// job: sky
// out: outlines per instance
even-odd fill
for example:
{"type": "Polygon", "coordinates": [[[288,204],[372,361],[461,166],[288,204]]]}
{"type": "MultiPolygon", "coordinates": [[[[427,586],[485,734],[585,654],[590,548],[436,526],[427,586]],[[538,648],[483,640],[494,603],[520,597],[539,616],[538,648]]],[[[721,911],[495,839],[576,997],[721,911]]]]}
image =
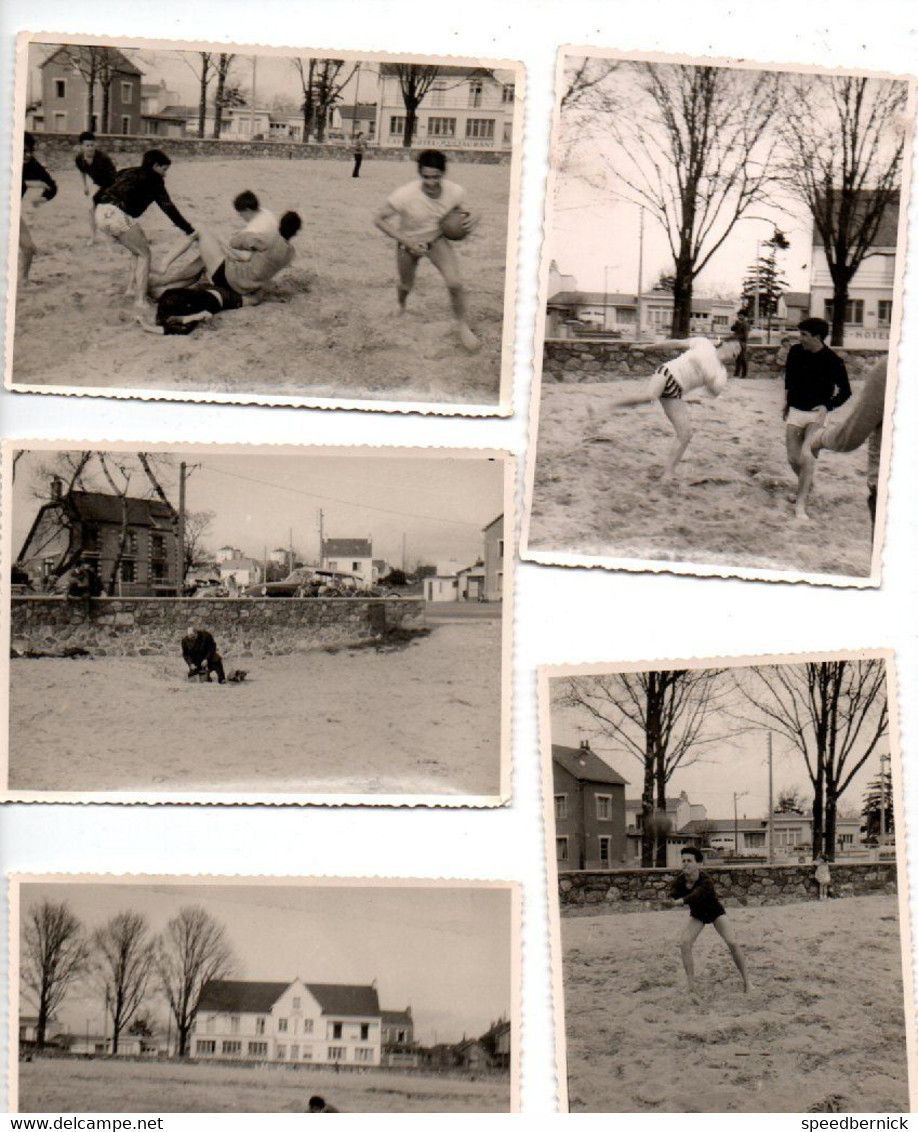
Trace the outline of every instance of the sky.
{"type": "MultiPolygon", "coordinates": [[[[500,1015],[510,1016],[512,1004],[512,903],[510,890],[466,887],[392,887],[228,884],[224,885],[77,883],[37,883],[21,885],[20,926],[24,925],[29,909],[44,900],[65,901],[89,933],[125,909],[143,913],[154,933],[159,933],[182,907],[200,905],[224,927],[238,961],[234,979],[282,982],[300,976],[305,982],[369,984],[376,979],[381,1008],[400,1011],[411,1005],[416,1024],[415,1039],[424,1044],[460,1041],[464,1034],[479,1037],[500,1015]]],[[[97,994],[75,986],[58,1012],[58,1021],[72,1032],[102,1034],[104,1006],[97,994]]],[[[165,1025],[166,1011],[162,999],[157,999],[155,1013],[165,1025]]],[[[23,998],[21,1013],[33,1013],[34,1007],[23,998]]]]}
{"type": "MultiPolygon", "coordinates": [[[[698,762],[674,772],[667,789],[667,796],[677,796],[684,790],[692,803],[705,804],[708,818],[717,820],[733,818],[733,794],[744,795],[737,800],[737,816],[755,818],[768,816],[768,794],[767,729],[757,727],[749,708],[738,695],[724,699],[711,724],[723,734],[740,726],[728,713],[740,713],[750,730],[706,747],[698,762]]],[[[640,799],[643,775],[642,763],[613,738],[596,737],[589,719],[578,711],[553,705],[551,713],[551,737],[554,744],[578,746],[582,739],[588,739],[593,750],[627,780],[626,799],[640,799]]],[[[779,731],[773,733],[773,795],[776,800],[782,789],[797,786],[809,806],[812,790],[803,757],[779,731]]],[[[889,753],[889,740],[887,736],[852,781],[842,798],[842,806],[860,809],[865,788],[879,776],[881,754],[889,753]]],[[[745,677],[747,687],[754,688],[754,681],[748,672],[745,677]]],[[[744,676],[742,669],[733,669],[740,677],[744,676]]]]}
{"type": "MultiPolygon", "coordinates": [[[[644,210],[643,258],[640,253],[640,207],[626,198],[627,189],[609,175],[609,159],[615,152],[610,136],[583,126],[590,118],[568,117],[568,132],[557,139],[553,164],[557,169],[549,229],[549,252],[562,273],[575,276],[578,290],[635,293],[638,287],[639,265],[643,261],[642,290],[649,290],[662,271],[673,272],[673,259],[665,232],[648,208],[644,210]]],[[[809,291],[812,253],[812,225],[805,205],[779,186],[771,188],[768,200],[752,205],[696,280],[695,294],[739,295],[748,270],[756,261],[759,243],[771,238],[776,225],[789,238],[790,249],[778,252],[778,264],[791,291],[809,291]]],[[[598,88],[615,92],[618,98],[634,98],[634,79],[619,71],[598,88]]],[[[583,61],[572,56],[569,70],[583,61]]]]}
{"type": "MultiPolygon", "coordinates": [[[[429,564],[455,559],[471,565],[483,552],[482,529],[503,511],[503,463],[489,459],[428,456],[290,454],[205,454],[185,452],[163,468],[162,483],[171,501],[177,505],[178,464],[184,459],[191,469],[186,488],[187,511],[214,511],[215,517],[202,542],[211,552],[224,545],[238,547],[244,554],[261,560],[265,550],[290,546],[291,533],[297,556],[310,563],[318,564],[318,512],[322,509],[325,538],[373,538],[373,556],[401,566],[403,535],[409,570],[420,560],[429,564]]],[[[18,463],[13,493],[12,554],[17,556],[40,504],[34,492],[45,483],[38,469],[53,459],[52,451],[29,451],[18,463]]],[[[128,493],[149,498],[148,482],[138,468],[128,493]]],[[[96,470],[87,481],[94,489],[110,491],[96,470]]]]}

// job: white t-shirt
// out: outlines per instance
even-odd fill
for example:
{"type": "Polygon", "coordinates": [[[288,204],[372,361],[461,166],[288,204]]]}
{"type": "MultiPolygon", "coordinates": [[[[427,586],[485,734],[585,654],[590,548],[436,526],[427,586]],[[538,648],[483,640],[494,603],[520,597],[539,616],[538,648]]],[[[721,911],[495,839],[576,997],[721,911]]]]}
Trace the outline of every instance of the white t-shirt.
{"type": "Polygon", "coordinates": [[[689,349],[673,361],[664,364],[676,378],[685,393],[705,386],[713,396],[719,395],[726,386],[728,376],[726,368],[717,355],[714,343],[709,339],[698,337],[688,339],[690,344],[689,349]]]}
{"type": "Polygon", "coordinates": [[[454,208],[464,204],[465,190],[456,183],[444,179],[440,181],[441,191],[437,198],[428,197],[423,191],[419,179],[395,190],[388,199],[388,205],[400,215],[399,232],[405,243],[430,243],[440,235],[439,226],[441,220],[454,208]]]}

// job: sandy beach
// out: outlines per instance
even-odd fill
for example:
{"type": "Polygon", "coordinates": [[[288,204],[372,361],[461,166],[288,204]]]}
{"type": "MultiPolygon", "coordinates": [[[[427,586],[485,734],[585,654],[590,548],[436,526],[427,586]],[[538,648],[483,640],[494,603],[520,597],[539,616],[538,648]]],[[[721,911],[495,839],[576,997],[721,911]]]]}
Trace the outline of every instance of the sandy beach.
{"type": "MultiPolygon", "coordinates": [[[[625,379],[614,383],[543,386],[528,549],[541,552],[558,551],[593,557],[611,557],[862,577],[869,576],[872,544],[867,502],[866,449],[846,456],[827,452],[820,455],[809,524],[794,524],[791,497],[797,485],[786,458],[782,381],[769,378],[732,379],[722,397],[689,403],[695,432],[674,482],[662,483],[658,477],[673,433],[657,403],[610,414],[607,407],[614,398],[638,391],[645,382],[625,379]],[[600,432],[613,438],[609,444],[585,444],[583,439],[600,432]]],[[[861,383],[853,382],[855,397],[861,383]]]]}
{"type": "Polygon", "coordinates": [[[10,789],[27,791],[122,791],[498,795],[500,783],[501,622],[497,620],[438,625],[430,635],[389,653],[364,648],[267,657],[223,657],[227,668],[247,668],[245,683],[220,685],[189,681],[177,646],[175,657],[11,660],[10,789]]]}
{"type": "Polygon", "coordinates": [[[233,1066],[101,1060],[39,1060],[19,1064],[19,1112],[109,1113],[114,1112],[193,1112],[306,1113],[308,1097],[317,1093],[343,1112],[510,1112],[510,1087],[508,1077],[474,1079],[379,1071],[333,1073],[332,1069],[291,1069],[284,1067],[237,1068],[233,1066]]]}
{"type": "MultiPolygon", "coordinates": [[[[171,197],[190,223],[207,225],[225,240],[238,225],[231,201],[240,190],[251,188],[276,216],[289,209],[298,210],[305,226],[295,241],[297,260],[272,283],[272,292],[290,301],[224,313],[189,336],[164,338],[146,334],[134,323],[131,302],[122,294],[129,272],[129,255],[106,237],[87,248],[89,203],[73,165],[52,169],[60,190],[54,201],[33,210],[26,201],[22,209],[38,248],[30,284],[17,297],[12,381],[41,387],[116,388],[264,396],[378,399],[498,405],[509,198],[510,166],[454,163],[447,174],[467,190],[469,203],[483,217],[475,233],[457,247],[468,289],[471,322],[483,346],[472,356],[457,343],[445,287],[432,265],[422,262],[406,316],[396,317],[395,244],[373,227],[373,216],[394,189],[416,176],[413,163],[367,159],[359,179],[352,179],[349,161],[259,159],[174,161],[166,180],[171,197]]],[[[183,236],[154,205],[141,220],[159,262],[183,236]]],[[[121,168],[131,163],[119,154],[121,168]]]]}
{"type": "Polygon", "coordinates": [[[734,934],[744,949],[754,989],[747,999],[727,950],[711,928],[703,931],[695,946],[698,1002],[688,1000],[677,942],[686,917],[685,910],[562,918],[569,1095],[571,1112],[907,1112],[909,1105],[897,897],[877,895],[810,903],[728,910],[734,934]]]}

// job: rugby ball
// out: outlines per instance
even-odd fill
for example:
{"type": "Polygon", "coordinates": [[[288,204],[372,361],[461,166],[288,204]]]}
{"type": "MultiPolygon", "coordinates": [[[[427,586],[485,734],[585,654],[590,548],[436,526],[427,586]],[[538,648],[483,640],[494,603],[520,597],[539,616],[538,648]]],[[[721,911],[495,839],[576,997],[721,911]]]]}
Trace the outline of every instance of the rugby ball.
{"type": "Polygon", "coordinates": [[[440,223],[440,232],[446,238],[452,241],[462,241],[468,234],[467,225],[470,213],[459,207],[455,207],[443,217],[440,223]]]}

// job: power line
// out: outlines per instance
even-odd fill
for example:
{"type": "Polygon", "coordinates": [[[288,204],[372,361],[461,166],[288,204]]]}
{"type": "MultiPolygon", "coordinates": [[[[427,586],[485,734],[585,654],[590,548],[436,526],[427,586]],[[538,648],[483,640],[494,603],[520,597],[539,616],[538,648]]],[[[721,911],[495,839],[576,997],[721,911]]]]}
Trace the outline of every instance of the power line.
{"type": "Polygon", "coordinates": [[[480,521],[461,520],[376,506],[368,503],[320,494],[297,488],[272,483],[238,473],[205,465],[205,470],[271,488],[275,490],[284,491],[327,502],[333,502],[348,506],[359,507],[385,514],[477,528],[481,526],[480,521]]]}

